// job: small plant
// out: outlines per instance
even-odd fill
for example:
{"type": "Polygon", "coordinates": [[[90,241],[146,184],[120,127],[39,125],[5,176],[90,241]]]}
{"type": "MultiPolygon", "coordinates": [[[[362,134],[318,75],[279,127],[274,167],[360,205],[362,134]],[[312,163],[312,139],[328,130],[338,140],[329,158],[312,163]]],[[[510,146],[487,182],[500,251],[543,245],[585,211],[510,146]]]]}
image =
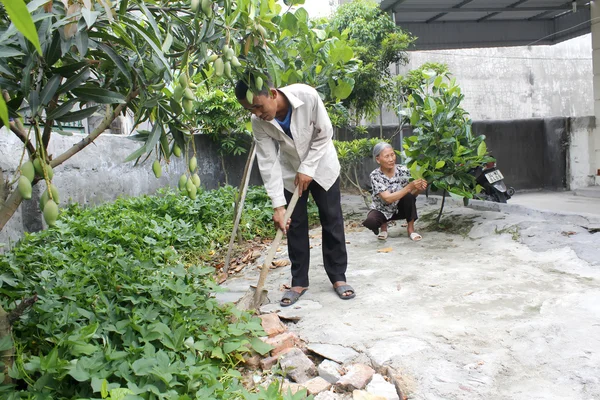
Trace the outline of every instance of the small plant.
{"type": "Polygon", "coordinates": [[[357,189],[363,198],[368,207],[370,204],[370,195],[365,189],[361,187],[358,177],[357,167],[363,163],[365,159],[372,156],[373,147],[382,140],[377,138],[369,139],[364,138],[351,141],[334,141],[335,146],[341,166],[342,183],[346,186],[351,186],[357,189]]]}
{"type": "Polygon", "coordinates": [[[421,70],[421,85],[412,89],[412,93],[408,97],[402,115],[413,127],[413,135],[404,139],[403,149],[407,157],[406,163],[414,179],[426,179],[432,191],[443,190],[443,198],[438,223],[442,215],[446,193],[462,198],[473,198],[474,193],[479,193],[481,189],[471,172],[476,167],[494,159],[489,156],[484,135],[474,136],[472,130],[471,121],[466,112],[460,105],[464,97],[454,78],[450,80],[447,73],[438,74],[435,70],[421,70]]]}

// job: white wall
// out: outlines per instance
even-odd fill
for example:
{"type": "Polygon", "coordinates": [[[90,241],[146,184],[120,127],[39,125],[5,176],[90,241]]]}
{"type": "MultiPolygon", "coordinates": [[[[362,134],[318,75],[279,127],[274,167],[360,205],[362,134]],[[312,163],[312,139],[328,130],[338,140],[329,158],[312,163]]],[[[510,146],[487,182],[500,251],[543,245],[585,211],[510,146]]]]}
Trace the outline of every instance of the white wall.
{"type": "MultiPolygon", "coordinates": [[[[420,51],[410,52],[410,63],[400,68],[400,75],[427,62],[437,62],[447,64],[465,94],[463,106],[470,114],[473,120],[489,120],[565,116],[585,116],[594,115],[591,35],[586,35],[552,46],[543,46],[420,51]]],[[[398,119],[390,112],[385,114],[384,124],[395,125],[398,119]]]]}

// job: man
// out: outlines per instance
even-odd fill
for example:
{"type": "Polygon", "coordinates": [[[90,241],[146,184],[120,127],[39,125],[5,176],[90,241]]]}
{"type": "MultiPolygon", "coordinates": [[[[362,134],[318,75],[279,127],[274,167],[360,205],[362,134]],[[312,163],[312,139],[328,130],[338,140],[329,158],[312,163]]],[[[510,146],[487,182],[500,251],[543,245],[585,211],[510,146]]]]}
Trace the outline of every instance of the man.
{"type": "Polygon", "coordinates": [[[249,86],[240,80],[235,89],[237,100],[252,113],[252,127],[256,143],[258,164],[266,190],[272,201],[274,209],[273,219],[277,228],[288,234],[288,250],[292,266],[292,287],[283,296],[280,305],[284,307],[294,304],[309,288],[309,272],[310,252],[308,229],[307,199],[310,191],[318,207],[322,231],[324,267],[334,289],[340,298],[345,300],[355,298],[354,289],[346,283],[347,255],[346,251],[343,216],[341,206],[339,180],[340,166],[332,140],[333,129],[324,105],[315,89],[307,85],[296,84],[278,89],[269,86],[253,96],[252,103],[248,102],[246,95],[249,86]],[[301,195],[289,221],[284,221],[285,207],[290,201],[297,184],[301,195]]]}

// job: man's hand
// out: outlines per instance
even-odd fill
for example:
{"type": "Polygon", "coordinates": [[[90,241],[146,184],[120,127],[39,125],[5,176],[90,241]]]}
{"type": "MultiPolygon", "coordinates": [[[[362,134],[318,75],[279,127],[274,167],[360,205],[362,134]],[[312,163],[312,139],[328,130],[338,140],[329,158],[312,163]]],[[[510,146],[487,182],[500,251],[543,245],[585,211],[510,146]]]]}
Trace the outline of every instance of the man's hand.
{"type": "Polygon", "coordinates": [[[291,220],[289,218],[287,222],[284,221],[285,215],[285,207],[281,206],[274,209],[273,220],[275,224],[276,229],[280,229],[282,230],[285,235],[286,233],[289,228],[291,220]]]}
{"type": "Polygon", "coordinates": [[[301,173],[297,173],[294,183],[298,187],[300,197],[306,189],[307,190],[309,186],[313,179],[313,178],[307,175],[301,173]]]}

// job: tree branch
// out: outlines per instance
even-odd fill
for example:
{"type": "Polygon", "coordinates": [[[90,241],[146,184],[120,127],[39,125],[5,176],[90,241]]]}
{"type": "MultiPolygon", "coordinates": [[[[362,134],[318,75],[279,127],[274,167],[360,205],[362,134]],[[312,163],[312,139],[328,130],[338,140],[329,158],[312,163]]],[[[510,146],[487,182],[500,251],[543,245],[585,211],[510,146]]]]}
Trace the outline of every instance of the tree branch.
{"type": "Polygon", "coordinates": [[[11,325],[23,315],[38,299],[37,293],[33,297],[24,299],[7,315],[8,321],[11,325]]]}
{"type": "Polygon", "coordinates": [[[129,103],[129,102],[139,95],[140,89],[136,88],[131,91],[126,98],[124,103],[117,106],[111,113],[106,116],[95,130],[86,137],[59,156],[51,161],[50,164],[53,168],[61,164],[83,149],[91,143],[103,132],[107,129],[114,120],[118,117],[121,112],[129,103]]]}
{"type": "Polygon", "coordinates": [[[12,121],[14,122],[10,122],[10,130],[26,145],[27,149],[28,152],[30,156],[35,153],[35,148],[31,142],[27,138],[27,134],[18,127],[16,122],[12,121]]]}

